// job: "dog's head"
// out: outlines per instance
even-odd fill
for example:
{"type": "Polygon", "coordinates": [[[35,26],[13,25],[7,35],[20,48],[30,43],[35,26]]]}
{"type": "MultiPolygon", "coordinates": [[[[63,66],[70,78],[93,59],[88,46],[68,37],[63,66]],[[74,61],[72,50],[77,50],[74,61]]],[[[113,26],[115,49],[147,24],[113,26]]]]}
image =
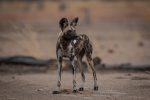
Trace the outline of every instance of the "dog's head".
{"type": "Polygon", "coordinates": [[[63,18],[59,21],[59,25],[63,34],[63,37],[66,39],[71,39],[75,37],[76,37],[77,33],[76,35],[76,31],[75,27],[77,26],[78,20],[80,18],[77,17],[75,18],[70,22],[69,21],[67,18],[63,18]]]}

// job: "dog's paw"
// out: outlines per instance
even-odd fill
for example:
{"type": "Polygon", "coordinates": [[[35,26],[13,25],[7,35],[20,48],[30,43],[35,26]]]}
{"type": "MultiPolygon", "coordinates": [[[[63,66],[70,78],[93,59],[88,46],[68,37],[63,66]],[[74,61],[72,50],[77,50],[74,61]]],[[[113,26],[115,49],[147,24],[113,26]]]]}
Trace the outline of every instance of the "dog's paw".
{"type": "Polygon", "coordinates": [[[62,92],[58,91],[53,91],[52,94],[60,94],[62,92]]]}
{"type": "Polygon", "coordinates": [[[75,93],[79,92],[76,90],[71,91],[74,93],[75,93]]]}
{"type": "Polygon", "coordinates": [[[98,91],[98,86],[94,86],[94,91],[98,91]]]}
{"type": "Polygon", "coordinates": [[[80,86],[79,91],[84,91],[84,89],[85,88],[81,87],[80,86]]]}

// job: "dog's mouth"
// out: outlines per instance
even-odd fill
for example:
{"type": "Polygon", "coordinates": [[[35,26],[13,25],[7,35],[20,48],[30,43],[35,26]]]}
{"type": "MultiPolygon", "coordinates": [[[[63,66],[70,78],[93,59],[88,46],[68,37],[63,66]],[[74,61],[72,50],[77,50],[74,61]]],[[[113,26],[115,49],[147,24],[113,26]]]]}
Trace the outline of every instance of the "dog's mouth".
{"type": "Polygon", "coordinates": [[[72,31],[67,31],[64,35],[63,37],[67,40],[71,40],[77,37],[77,36],[76,32],[72,31]]]}

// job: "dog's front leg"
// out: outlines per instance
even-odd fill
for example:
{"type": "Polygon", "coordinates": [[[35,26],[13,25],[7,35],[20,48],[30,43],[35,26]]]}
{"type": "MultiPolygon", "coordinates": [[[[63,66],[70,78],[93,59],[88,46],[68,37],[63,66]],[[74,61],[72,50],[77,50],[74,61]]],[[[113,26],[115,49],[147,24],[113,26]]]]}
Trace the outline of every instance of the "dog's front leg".
{"type": "Polygon", "coordinates": [[[61,92],[61,78],[62,64],[62,56],[59,50],[57,53],[57,57],[58,71],[58,79],[57,86],[57,90],[53,91],[53,94],[57,94],[61,92]]]}
{"type": "Polygon", "coordinates": [[[57,83],[58,91],[62,90],[61,89],[61,78],[62,66],[62,57],[58,57],[58,62],[57,60],[58,64],[58,81],[57,83]]]}
{"type": "Polygon", "coordinates": [[[76,93],[77,92],[76,85],[76,69],[74,56],[73,55],[70,59],[72,65],[72,69],[73,79],[73,92],[76,93]]]}

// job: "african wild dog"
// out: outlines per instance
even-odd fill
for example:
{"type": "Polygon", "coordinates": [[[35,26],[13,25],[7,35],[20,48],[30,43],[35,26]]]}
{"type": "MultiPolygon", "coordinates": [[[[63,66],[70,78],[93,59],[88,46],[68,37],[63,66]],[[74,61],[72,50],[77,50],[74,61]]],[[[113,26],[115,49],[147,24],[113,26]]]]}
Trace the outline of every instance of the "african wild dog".
{"type": "Polygon", "coordinates": [[[61,78],[62,62],[63,57],[66,57],[70,59],[72,65],[73,77],[73,92],[77,92],[76,85],[76,71],[75,60],[76,58],[79,69],[81,72],[82,79],[83,83],[81,87],[80,86],[79,91],[83,91],[84,89],[83,84],[84,86],[85,78],[85,77],[82,66],[82,59],[84,55],[85,55],[90,66],[92,70],[94,79],[94,90],[98,90],[97,79],[95,70],[93,65],[92,54],[93,49],[89,39],[86,34],[77,34],[75,29],[76,25],[77,27],[78,17],[75,17],[69,24],[69,22],[67,18],[63,18],[59,21],[59,25],[61,29],[61,33],[59,35],[56,47],[56,52],[58,64],[58,81],[57,85],[58,89],[57,91],[53,91],[53,93],[60,93],[61,82],[61,78]]]}

